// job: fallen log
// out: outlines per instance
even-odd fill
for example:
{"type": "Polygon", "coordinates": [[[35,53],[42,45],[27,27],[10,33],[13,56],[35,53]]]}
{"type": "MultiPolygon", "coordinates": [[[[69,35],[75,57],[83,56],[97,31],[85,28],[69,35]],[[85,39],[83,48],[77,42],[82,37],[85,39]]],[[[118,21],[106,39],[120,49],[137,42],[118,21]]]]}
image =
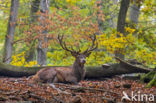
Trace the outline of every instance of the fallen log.
{"type": "Polygon", "coordinates": [[[42,68],[43,67],[24,67],[14,66],[9,64],[1,63],[0,61],[0,76],[16,77],[20,77],[33,75],[34,74],[42,68]]]}
{"type": "MultiPolygon", "coordinates": [[[[118,58],[115,58],[121,63],[111,64],[112,65],[105,64],[101,66],[87,66],[85,67],[86,71],[86,78],[94,78],[107,77],[111,77],[117,75],[125,74],[138,73],[147,73],[151,71],[150,69],[142,67],[137,66],[129,63],[118,58]]],[[[40,67],[20,67],[7,64],[1,63],[0,64],[0,76],[15,77],[21,77],[25,76],[27,77],[33,75],[38,71],[43,68],[47,67],[48,66],[40,67]]]]}
{"type": "Polygon", "coordinates": [[[151,71],[151,69],[142,67],[141,66],[137,66],[129,63],[118,58],[115,58],[121,63],[117,64],[119,63],[108,65],[109,64],[105,64],[99,67],[91,67],[93,66],[86,67],[87,72],[86,73],[86,77],[88,78],[92,78],[107,77],[111,77],[117,75],[125,74],[138,73],[147,73],[151,71]]]}

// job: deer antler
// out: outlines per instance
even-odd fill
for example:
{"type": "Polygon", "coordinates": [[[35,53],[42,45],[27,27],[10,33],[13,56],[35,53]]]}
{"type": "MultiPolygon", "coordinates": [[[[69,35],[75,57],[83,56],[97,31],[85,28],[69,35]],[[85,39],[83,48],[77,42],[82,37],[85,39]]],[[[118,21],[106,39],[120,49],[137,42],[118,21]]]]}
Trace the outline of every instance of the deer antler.
{"type": "Polygon", "coordinates": [[[90,48],[88,48],[83,52],[84,54],[88,52],[90,52],[96,49],[97,49],[98,45],[97,41],[95,44],[96,38],[96,34],[94,34],[93,37],[91,35],[90,38],[92,40],[92,44],[90,48]]]}
{"type": "Polygon", "coordinates": [[[71,47],[70,46],[71,50],[67,48],[65,41],[64,43],[63,40],[64,35],[60,36],[59,34],[58,36],[58,40],[60,45],[63,49],[72,53],[72,54],[75,53],[73,54],[78,54],[79,52],[78,50],[78,52],[74,50],[72,46],[71,47]]]}
{"type": "MultiPolygon", "coordinates": [[[[64,43],[63,40],[64,35],[60,36],[59,34],[58,36],[58,40],[61,47],[65,50],[71,52],[72,55],[75,56],[79,54],[80,54],[81,50],[80,51],[80,47],[78,51],[75,51],[71,45],[70,49],[71,47],[71,50],[67,48],[65,41],[64,43]]],[[[89,53],[90,55],[91,51],[92,51],[96,49],[98,45],[98,43],[96,41],[96,36],[95,33],[92,37],[91,35],[90,37],[92,41],[92,44],[90,48],[86,48],[88,49],[84,51],[83,54],[88,54],[89,53]]]]}

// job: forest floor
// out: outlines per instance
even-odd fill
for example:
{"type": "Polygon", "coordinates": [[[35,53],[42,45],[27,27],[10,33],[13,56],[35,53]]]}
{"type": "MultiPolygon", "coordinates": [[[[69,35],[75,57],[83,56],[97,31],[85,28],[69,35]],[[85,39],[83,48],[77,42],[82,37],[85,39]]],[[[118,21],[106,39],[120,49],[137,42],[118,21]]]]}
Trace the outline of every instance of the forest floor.
{"type": "Polygon", "coordinates": [[[143,100],[147,102],[142,102],[143,103],[155,103],[155,101],[153,102],[149,102],[152,98],[149,97],[153,94],[156,98],[156,87],[149,88],[145,88],[146,84],[141,83],[135,80],[125,80],[118,76],[115,77],[110,79],[98,80],[87,80],[81,81],[78,85],[62,84],[55,84],[55,87],[52,88],[52,86],[48,84],[31,83],[33,82],[24,77],[22,78],[10,78],[0,77],[0,103],[141,103],[140,101],[142,100],[141,95],[143,94],[147,95],[147,99],[145,96],[143,100]],[[124,100],[121,102],[121,100],[123,96],[123,92],[130,96],[131,100],[124,100]],[[134,93],[135,99],[134,97],[132,102],[132,98],[131,98],[134,93]]]}

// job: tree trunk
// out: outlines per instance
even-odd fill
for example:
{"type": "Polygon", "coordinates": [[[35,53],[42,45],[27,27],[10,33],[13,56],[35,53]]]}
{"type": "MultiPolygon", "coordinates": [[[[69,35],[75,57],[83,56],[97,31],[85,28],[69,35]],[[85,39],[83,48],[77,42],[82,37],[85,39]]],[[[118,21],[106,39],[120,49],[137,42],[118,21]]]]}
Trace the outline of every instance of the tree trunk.
{"type": "Polygon", "coordinates": [[[17,17],[19,4],[19,0],[13,0],[11,1],[10,16],[8,24],[8,27],[7,34],[5,38],[5,41],[4,54],[3,62],[7,63],[8,65],[11,61],[12,51],[13,47],[12,43],[14,39],[15,27],[16,27],[17,17]]]}
{"type": "MultiPolygon", "coordinates": [[[[42,32],[43,36],[44,34],[43,39],[44,37],[43,41],[42,38],[43,37],[39,38],[39,44],[37,50],[37,61],[39,65],[46,65],[47,63],[47,47],[43,47],[44,42],[46,45],[48,41],[46,35],[48,32],[49,31],[45,30],[43,31],[42,32]]],[[[49,9],[49,0],[41,0],[40,3],[40,9],[41,13],[48,13],[49,9]]],[[[42,16],[40,17],[41,21],[47,18],[44,17],[42,16]]],[[[41,23],[41,26],[45,26],[45,24],[41,23]]]]}
{"type": "Polygon", "coordinates": [[[111,1],[109,0],[96,0],[100,3],[96,4],[98,5],[96,6],[100,8],[100,11],[97,12],[97,17],[98,27],[100,31],[103,31],[109,27],[114,28],[116,27],[116,23],[114,23],[114,18],[117,16],[115,14],[110,12],[111,10],[110,9],[112,6],[117,4],[117,0],[111,0],[112,2],[113,3],[108,3],[111,1]],[[99,17],[100,12],[102,11],[103,13],[103,7],[106,11],[106,8],[108,12],[104,12],[106,13],[103,15],[107,15],[105,16],[110,15],[110,18],[108,19],[105,18],[105,23],[102,19],[104,18],[99,17]]]}
{"type": "Polygon", "coordinates": [[[25,56],[26,62],[32,61],[36,59],[36,53],[35,55],[36,48],[35,47],[35,43],[34,42],[36,41],[32,41],[31,45],[28,51],[27,51],[25,56]]]}
{"type": "MultiPolygon", "coordinates": [[[[128,26],[129,26],[134,29],[135,29],[135,32],[132,34],[137,38],[138,38],[136,32],[137,34],[137,30],[136,30],[138,25],[137,25],[139,20],[140,8],[140,6],[136,4],[136,0],[133,0],[133,5],[132,3],[130,7],[129,10],[130,8],[129,13],[129,19],[130,23],[129,21],[128,26]]],[[[131,76],[134,76],[134,74],[131,74],[131,76]]],[[[129,55],[129,54],[128,53],[128,55],[129,55]]],[[[135,56],[135,55],[134,54],[134,56],[135,56]]]]}
{"type": "MultiPolygon", "coordinates": [[[[35,14],[38,12],[40,3],[40,0],[32,0],[31,3],[31,15],[30,13],[31,17],[31,21],[29,22],[34,23],[37,21],[38,16],[35,14]]],[[[35,41],[32,41],[30,49],[26,52],[26,54],[25,58],[27,62],[32,61],[36,59],[35,51],[36,51],[35,45],[35,41]]]]}
{"type": "Polygon", "coordinates": [[[136,4],[136,0],[134,0],[134,2],[130,7],[130,12],[129,16],[130,24],[131,24],[135,27],[137,27],[137,26],[139,19],[140,10],[140,6],[136,4]]]}
{"type": "Polygon", "coordinates": [[[36,12],[37,13],[38,12],[40,4],[40,0],[32,0],[31,3],[31,22],[36,22],[37,18],[36,12]]]}
{"type": "MultiPolygon", "coordinates": [[[[122,0],[121,3],[120,9],[118,17],[117,28],[117,32],[122,33],[125,35],[126,35],[125,32],[125,26],[126,20],[126,16],[130,2],[130,0],[122,0]]],[[[120,53],[117,52],[116,55],[118,57],[124,59],[124,55],[120,53]]]]}
{"type": "MultiPolygon", "coordinates": [[[[103,7],[103,0],[96,0],[100,3],[97,4],[97,7],[101,8],[100,9],[97,13],[97,17],[98,27],[99,31],[103,31],[103,21],[101,17],[99,16],[101,11],[102,11],[103,7]]],[[[99,34],[99,33],[98,32],[98,34],[99,34]]]]}
{"type": "MultiPolygon", "coordinates": [[[[147,73],[151,71],[151,70],[146,68],[140,67],[134,65],[119,59],[117,59],[121,62],[119,63],[118,63],[110,65],[95,66],[87,66],[85,67],[86,71],[86,78],[96,78],[107,77],[111,77],[117,75],[123,74],[136,73],[147,73]]],[[[0,63],[0,76],[16,77],[29,76],[33,75],[34,74],[38,71],[43,68],[46,68],[44,67],[21,67],[13,66],[8,64],[0,63]]]]}
{"type": "MultiPolygon", "coordinates": [[[[114,22],[114,17],[115,19],[117,15],[115,13],[111,13],[110,15],[110,19],[108,20],[110,28],[111,27],[112,28],[116,28],[116,22],[114,22]]],[[[112,2],[113,3],[109,6],[117,5],[118,0],[111,0],[112,2]]]]}

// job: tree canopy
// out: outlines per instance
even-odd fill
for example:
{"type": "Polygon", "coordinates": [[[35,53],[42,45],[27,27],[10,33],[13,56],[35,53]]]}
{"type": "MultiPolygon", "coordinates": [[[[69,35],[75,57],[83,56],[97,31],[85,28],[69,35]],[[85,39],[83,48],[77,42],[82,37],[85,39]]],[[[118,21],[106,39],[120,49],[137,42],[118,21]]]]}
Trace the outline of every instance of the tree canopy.
{"type": "MultiPolygon", "coordinates": [[[[47,48],[47,65],[71,65],[74,58],[67,52],[61,49],[57,40],[57,34],[65,35],[66,41],[68,46],[74,46],[74,49],[82,48],[82,51],[86,49],[88,45],[91,45],[89,35],[97,34],[98,50],[94,51],[90,56],[87,61],[87,65],[98,65],[103,64],[107,62],[114,63],[115,61],[113,58],[116,53],[120,53],[125,56],[125,59],[135,59],[147,66],[154,68],[156,65],[156,51],[155,18],[155,0],[130,0],[130,4],[128,6],[128,10],[126,13],[125,24],[124,28],[125,33],[119,32],[117,29],[119,18],[118,18],[122,0],[58,0],[49,0],[49,12],[47,13],[42,12],[39,0],[20,0],[19,4],[17,20],[14,38],[12,42],[13,47],[11,59],[11,64],[18,66],[33,66],[38,65],[37,60],[37,47],[39,44],[39,39],[43,40],[42,48],[47,48]],[[129,16],[134,16],[137,14],[130,15],[133,10],[129,10],[135,6],[132,5],[136,5],[139,9],[138,24],[132,22],[129,16]],[[45,37],[48,37],[48,42],[43,41],[45,37]],[[45,30],[47,30],[47,34],[42,35],[45,30]],[[42,16],[46,19],[41,19],[40,16],[42,16]],[[28,57],[33,57],[30,61],[28,57]]],[[[0,25],[1,29],[0,36],[0,52],[1,62],[4,55],[4,45],[5,37],[7,33],[8,22],[10,13],[11,0],[0,0],[0,25]]]]}

